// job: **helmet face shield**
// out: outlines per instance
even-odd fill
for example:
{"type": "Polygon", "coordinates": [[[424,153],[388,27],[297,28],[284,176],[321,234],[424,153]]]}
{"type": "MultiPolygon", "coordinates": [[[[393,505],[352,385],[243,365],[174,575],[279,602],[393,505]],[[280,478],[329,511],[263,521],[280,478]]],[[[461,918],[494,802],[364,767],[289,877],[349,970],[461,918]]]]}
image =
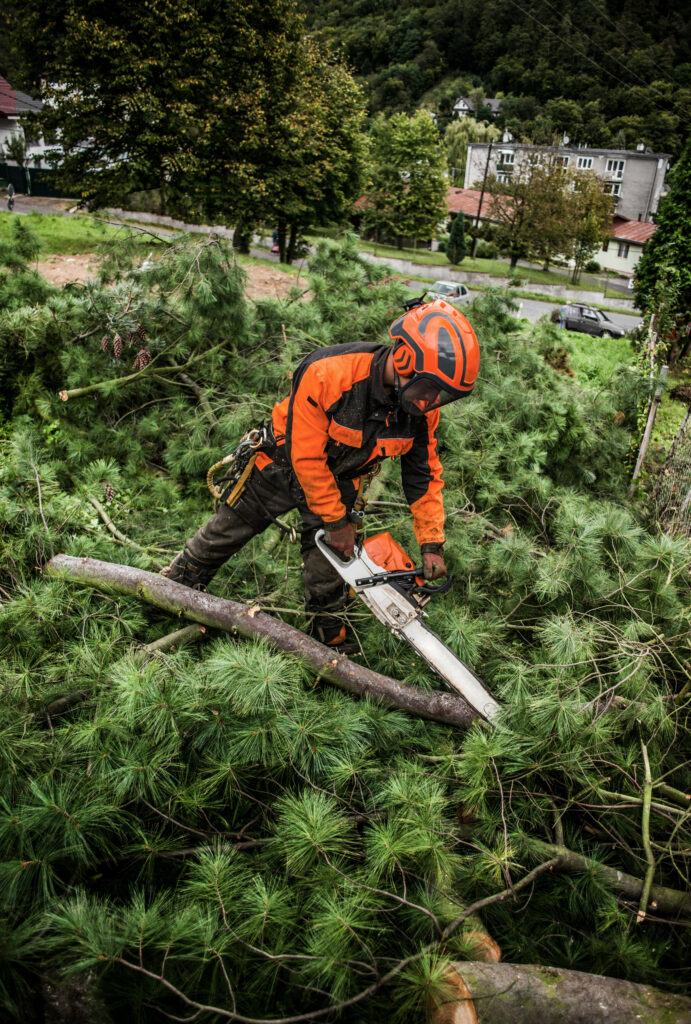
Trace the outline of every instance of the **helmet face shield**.
{"type": "Polygon", "coordinates": [[[441,383],[432,376],[424,375],[417,375],[399,390],[399,405],[406,414],[416,416],[421,416],[433,410],[450,403],[464,396],[446,389],[441,383]]]}

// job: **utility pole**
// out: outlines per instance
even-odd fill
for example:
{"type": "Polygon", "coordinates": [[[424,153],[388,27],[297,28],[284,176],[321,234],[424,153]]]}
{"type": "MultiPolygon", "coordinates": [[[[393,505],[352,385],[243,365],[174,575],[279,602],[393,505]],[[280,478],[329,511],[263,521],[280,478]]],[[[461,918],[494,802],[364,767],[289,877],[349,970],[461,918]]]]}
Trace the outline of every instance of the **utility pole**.
{"type": "Polygon", "coordinates": [[[474,260],[478,242],[478,229],[485,189],[493,143],[491,139],[489,142],[480,198],[478,208],[474,229],[474,234],[471,251],[471,258],[474,260]]]}

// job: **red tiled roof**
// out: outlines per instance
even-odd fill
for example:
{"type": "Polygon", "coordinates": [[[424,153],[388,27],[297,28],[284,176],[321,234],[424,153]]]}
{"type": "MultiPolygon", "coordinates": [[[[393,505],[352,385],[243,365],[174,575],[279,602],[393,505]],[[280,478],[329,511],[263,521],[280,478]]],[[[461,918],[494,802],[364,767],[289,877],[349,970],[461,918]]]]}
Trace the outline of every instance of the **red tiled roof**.
{"type": "Polygon", "coordinates": [[[615,239],[637,243],[641,245],[645,244],[656,231],[657,225],[649,221],[628,220],[621,218],[614,218],[612,229],[612,234],[615,239]]]}
{"type": "MultiPolygon", "coordinates": [[[[465,215],[471,217],[477,217],[481,191],[473,189],[451,188],[447,191],[446,204],[448,213],[457,213],[461,212],[465,215]]],[[[486,193],[482,201],[481,219],[497,219],[492,217],[491,206],[492,196],[486,193]]]]}

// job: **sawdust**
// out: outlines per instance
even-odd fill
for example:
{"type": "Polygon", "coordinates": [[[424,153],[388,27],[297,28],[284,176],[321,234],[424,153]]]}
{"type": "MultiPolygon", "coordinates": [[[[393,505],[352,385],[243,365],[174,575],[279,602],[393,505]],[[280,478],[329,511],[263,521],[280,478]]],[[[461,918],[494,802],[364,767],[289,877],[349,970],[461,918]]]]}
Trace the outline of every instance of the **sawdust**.
{"type": "MultiPolygon", "coordinates": [[[[80,255],[55,255],[37,263],[36,270],[52,284],[59,286],[75,282],[83,283],[96,277],[98,268],[99,256],[95,254],[84,254],[80,255]]],[[[307,289],[307,282],[304,277],[297,277],[278,270],[271,266],[248,265],[243,268],[248,278],[246,293],[249,299],[282,298],[288,295],[292,287],[296,286],[301,290],[307,289]]]]}

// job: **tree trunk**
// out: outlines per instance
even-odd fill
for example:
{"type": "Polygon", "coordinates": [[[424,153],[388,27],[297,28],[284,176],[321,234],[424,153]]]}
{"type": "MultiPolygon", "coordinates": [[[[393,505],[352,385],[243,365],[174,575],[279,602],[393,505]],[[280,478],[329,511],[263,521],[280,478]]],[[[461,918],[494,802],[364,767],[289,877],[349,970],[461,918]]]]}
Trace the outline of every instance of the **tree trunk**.
{"type": "Polygon", "coordinates": [[[297,224],[293,223],[290,227],[289,238],[286,259],[286,264],[292,264],[295,257],[299,229],[297,224]]]}
{"type": "Polygon", "coordinates": [[[115,591],[139,598],[166,611],[208,626],[243,635],[263,637],[280,649],[295,655],[319,677],[349,692],[369,696],[388,706],[405,710],[417,716],[466,729],[474,720],[475,714],[460,697],[441,692],[428,693],[360,666],[278,619],[243,604],[196,591],[158,575],[129,566],[60,554],[51,559],[45,570],[50,576],[59,576],[107,591],[115,591]]]}
{"type": "Polygon", "coordinates": [[[691,1024],[691,998],[665,992],[650,986],[597,975],[543,966],[499,963],[461,962],[450,965],[446,977],[449,989],[435,1000],[437,1006],[432,1015],[432,1024],[631,1024],[638,1021],[650,1024],[691,1024]]]}
{"type": "Polygon", "coordinates": [[[237,220],[233,234],[233,248],[238,252],[242,254],[248,255],[250,251],[250,246],[252,229],[246,218],[240,216],[237,220]]]}
{"type": "Polygon", "coordinates": [[[278,224],[278,234],[279,256],[279,263],[286,263],[286,223],[284,219],[279,219],[278,224]]]}

